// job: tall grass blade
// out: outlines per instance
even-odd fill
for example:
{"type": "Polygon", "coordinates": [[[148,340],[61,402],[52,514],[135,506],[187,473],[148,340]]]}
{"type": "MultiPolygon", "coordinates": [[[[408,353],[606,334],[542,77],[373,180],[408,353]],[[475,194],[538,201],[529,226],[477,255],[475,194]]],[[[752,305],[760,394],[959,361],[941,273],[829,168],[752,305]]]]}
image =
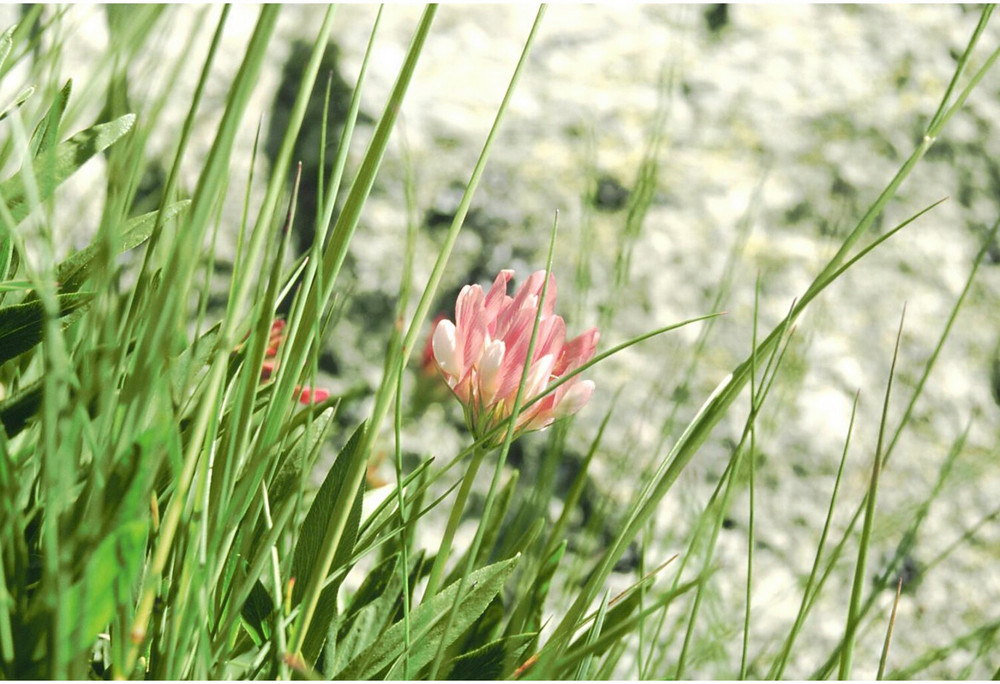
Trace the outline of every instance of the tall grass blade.
{"type": "Polygon", "coordinates": [[[903,580],[901,576],[898,581],[897,588],[888,624],[876,678],[876,680],[882,680],[884,676],[892,634],[903,584],[903,580]]]}
{"type": "Polygon", "coordinates": [[[864,517],[846,623],[846,628],[840,662],[839,679],[844,680],[851,678],[855,637],[860,621],[860,607],[865,584],[867,559],[874,522],[878,488],[884,455],[883,447],[886,430],[891,392],[902,334],[905,311],[905,305],[900,321],[884,399],[882,413],[864,517]]]}

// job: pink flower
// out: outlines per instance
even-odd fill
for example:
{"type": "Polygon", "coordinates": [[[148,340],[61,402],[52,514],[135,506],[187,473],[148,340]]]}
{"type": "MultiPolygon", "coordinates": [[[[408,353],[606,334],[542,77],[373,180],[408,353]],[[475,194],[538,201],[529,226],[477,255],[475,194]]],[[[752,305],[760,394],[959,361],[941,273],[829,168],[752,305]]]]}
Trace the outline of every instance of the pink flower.
{"type": "Polygon", "coordinates": [[[433,339],[433,333],[439,323],[447,318],[444,314],[438,314],[433,320],[431,324],[431,329],[432,335],[426,339],[426,343],[422,352],[419,368],[421,376],[437,378],[437,364],[434,355],[432,339],[433,339]]]}
{"type": "MultiPolygon", "coordinates": [[[[265,382],[269,380],[276,370],[278,352],[285,339],[285,332],[286,322],[280,319],[273,319],[270,330],[268,344],[261,370],[260,381],[265,382]]],[[[331,395],[326,389],[296,386],[293,394],[301,404],[319,403],[325,400],[331,395]]]]}
{"type": "MultiPolygon", "coordinates": [[[[519,386],[545,277],[545,271],[534,272],[521,286],[513,298],[507,295],[507,285],[513,275],[513,270],[501,270],[487,294],[479,285],[467,285],[461,291],[456,303],[455,323],[442,319],[434,328],[432,342],[434,360],[457,398],[463,403],[469,428],[478,439],[510,416],[519,386]]],[[[522,406],[541,394],[548,385],[576,369],[593,357],[599,337],[598,329],[592,328],[567,342],[564,319],[554,313],[556,294],[555,278],[550,276],[536,341],[522,398],[522,406]]],[[[518,433],[546,428],[559,418],[574,414],[587,403],[594,389],[593,382],[575,376],[520,414],[515,427],[518,433]]]]}
{"type": "Polygon", "coordinates": [[[301,388],[297,386],[295,389],[299,402],[304,404],[317,403],[324,401],[331,395],[327,390],[319,388],[301,388]]]}

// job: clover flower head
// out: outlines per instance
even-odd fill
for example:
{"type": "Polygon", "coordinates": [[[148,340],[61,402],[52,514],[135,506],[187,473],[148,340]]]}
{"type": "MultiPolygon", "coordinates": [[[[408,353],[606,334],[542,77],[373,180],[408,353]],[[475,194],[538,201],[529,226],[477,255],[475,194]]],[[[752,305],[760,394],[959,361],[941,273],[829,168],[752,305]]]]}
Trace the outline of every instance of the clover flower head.
{"type": "MultiPolygon", "coordinates": [[[[285,329],[286,325],[285,321],[280,319],[273,319],[269,334],[268,345],[265,351],[265,356],[261,369],[260,382],[268,382],[277,369],[279,348],[284,343],[286,335],[285,329]]],[[[317,403],[326,400],[330,395],[329,390],[318,388],[295,386],[294,395],[300,403],[305,404],[317,403]]]]}
{"type": "MultiPolygon", "coordinates": [[[[487,294],[478,284],[463,287],[456,302],[455,321],[439,320],[434,328],[431,343],[435,363],[455,395],[464,406],[468,425],[478,440],[511,415],[521,379],[545,278],[545,271],[536,271],[524,282],[513,297],[507,295],[507,285],[515,273],[511,270],[501,270],[487,294]]],[[[564,319],[554,313],[556,298],[555,278],[550,276],[522,399],[522,406],[539,396],[549,384],[574,371],[593,357],[600,336],[596,327],[567,341],[564,319]]],[[[546,428],[559,418],[574,414],[587,403],[594,389],[594,383],[574,376],[521,413],[515,424],[516,434],[546,428]]]]}

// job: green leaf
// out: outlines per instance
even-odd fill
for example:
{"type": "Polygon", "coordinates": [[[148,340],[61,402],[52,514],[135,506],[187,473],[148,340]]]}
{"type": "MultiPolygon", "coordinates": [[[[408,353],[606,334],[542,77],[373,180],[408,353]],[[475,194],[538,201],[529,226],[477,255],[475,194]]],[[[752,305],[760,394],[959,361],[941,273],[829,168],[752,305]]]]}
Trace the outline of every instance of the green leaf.
{"type": "Polygon", "coordinates": [[[32,281],[22,280],[9,280],[5,281],[0,281],[0,292],[9,292],[29,290],[33,287],[32,281]]]}
{"type": "MultiPolygon", "coordinates": [[[[11,264],[13,256],[13,244],[8,231],[4,230],[0,234],[0,280],[6,280],[8,277],[8,268],[11,264]]],[[[15,269],[11,268],[9,276],[13,277],[15,269]]]]}
{"type": "Polygon", "coordinates": [[[503,523],[512,502],[519,478],[519,471],[514,470],[509,480],[497,496],[490,510],[488,519],[485,524],[485,531],[481,543],[479,553],[476,560],[478,565],[487,562],[490,558],[501,532],[504,528],[503,523]]]}
{"type": "Polygon", "coordinates": [[[601,645],[596,643],[598,638],[603,634],[622,627],[640,605],[641,591],[632,591],[616,603],[609,605],[603,617],[599,614],[594,626],[575,641],[569,649],[572,650],[586,646],[594,646],[593,654],[602,655],[614,642],[609,641],[601,645]]]}
{"type": "Polygon", "coordinates": [[[40,378],[14,395],[0,401],[0,421],[7,436],[12,437],[21,432],[26,425],[28,420],[37,412],[40,406],[44,385],[44,378],[40,378]]]}
{"type": "MultiPolygon", "coordinates": [[[[532,668],[530,679],[565,679],[569,677],[568,669],[577,667],[584,657],[590,654],[605,652],[637,632],[640,623],[656,613],[669,607],[675,599],[704,584],[715,573],[713,569],[703,573],[687,582],[661,593],[656,598],[651,598],[639,613],[632,615],[632,609],[615,606],[606,615],[600,634],[588,642],[589,629],[575,642],[573,647],[565,651],[558,664],[554,666],[542,656],[532,668]]],[[[551,640],[543,647],[542,654],[553,646],[551,640]]]]}
{"type": "Polygon", "coordinates": [[[0,67],[2,67],[8,56],[11,50],[13,41],[13,34],[17,27],[16,23],[7,29],[0,36],[0,67]]]}
{"type": "Polygon", "coordinates": [[[69,630],[74,630],[73,648],[78,652],[91,647],[97,636],[113,618],[117,605],[129,605],[131,601],[132,584],[138,577],[139,569],[144,556],[147,533],[147,520],[134,520],[124,524],[99,544],[87,562],[82,579],[66,592],[67,607],[63,614],[77,616],[77,620],[65,627],[69,630]]]}
{"type": "Polygon", "coordinates": [[[493,641],[501,636],[500,626],[504,619],[506,612],[502,596],[496,595],[484,611],[456,642],[452,653],[468,652],[479,648],[493,641]]]}
{"type": "Polygon", "coordinates": [[[12,112],[23,104],[35,93],[35,86],[28,86],[23,89],[18,94],[0,113],[0,121],[4,120],[12,112]]]}
{"type": "Polygon", "coordinates": [[[242,607],[241,614],[245,626],[256,644],[261,647],[269,637],[269,629],[267,621],[274,609],[274,603],[261,581],[257,580],[253,585],[248,598],[242,607]]]}
{"type": "Polygon", "coordinates": [[[525,633],[510,636],[499,639],[467,653],[455,659],[453,669],[446,679],[453,680],[499,680],[507,678],[511,672],[504,672],[504,662],[512,662],[521,657],[526,648],[537,637],[537,633],[525,633]]]}
{"type": "Polygon", "coordinates": [[[194,343],[187,347],[180,353],[171,367],[173,374],[171,389],[175,396],[179,396],[190,377],[194,377],[199,370],[207,366],[212,354],[216,349],[216,345],[221,327],[221,321],[200,336],[194,343]]]}
{"type": "Polygon", "coordinates": [[[70,78],[61,90],[46,114],[36,127],[29,142],[29,150],[32,157],[37,157],[54,147],[58,141],[59,127],[66,109],[72,90],[72,82],[70,78]]]}
{"type": "MultiPolygon", "coordinates": [[[[108,51],[120,59],[124,65],[130,64],[134,55],[148,45],[149,36],[155,29],[167,5],[162,3],[151,4],[137,3],[109,3],[101,5],[105,13],[108,32],[108,51]]],[[[127,74],[127,69],[121,69],[119,75],[127,74]]],[[[163,27],[159,27],[161,31],[169,30],[163,27]]]]}
{"type": "MultiPolygon", "coordinates": [[[[512,626],[516,629],[537,631],[541,629],[543,612],[552,577],[559,565],[567,547],[567,540],[563,540],[541,565],[530,588],[530,593],[522,600],[523,604],[516,608],[515,618],[524,613],[523,624],[515,626],[513,618],[508,629],[512,626]]],[[[535,650],[537,645],[532,645],[531,650],[535,650]]]]}
{"type": "MultiPolygon", "coordinates": [[[[410,613],[411,648],[408,657],[409,671],[411,675],[429,663],[434,657],[442,640],[446,619],[455,601],[459,583],[455,582],[410,613]]],[[[466,581],[467,593],[457,610],[446,647],[461,635],[483,612],[495,596],[499,593],[520,557],[518,556],[483,568],[470,574],[466,581]]],[[[334,677],[341,679],[370,679],[387,668],[402,655],[404,647],[404,624],[398,621],[374,643],[334,677]]],[[[389,673],[388,679],[398,678],[402,668],[402,660],[389,673]]]]}
{"type": "MultiPolygon", "coordinates": [[[[523,552],[526,547],[517,540],[509,544],[510,551],[506,553],[494,548],[502,530],[512,537],[511,529],[503,529],[503,523],[513,498],[519,478],[519,471],[514,470],[510,478],[503,488],[497,495],[486,519],[483,523],[484,534],[477,555],[474,566],[487,564],[494,558],[501,558],[513,553],[523,552]]],[[[472,549],[467,549],[462,555],[452,570],[445,578],[444,582],[450,584],[458,578],[468,565],[469,553],[472,549]]]]}
{"type": "Polygon", "coordinates": [[[380,609],[380,604],[372,603],[363,607],[354,615],[346,632],[335,641],[329,639],[326,644],[324,673],[327,677],[332,678],[332,674],[342,669],[375,641],[385,626],[380,609]]]}
{"type": "Polygon", "coordinates": [[[51,197],[57,187],[92,157],[105,149],[122,137],[131,129],[135,121],[135,114],[129,114],[107,123],[96,125],[77,134],[62,143],[52,151],[52,162],[43,165],[44,172],[36,178],[37,189],[37,197],[30,196],[22,176],[23,170],[0,184],[0,197],[6,204],[15,226],[29,214],[33,207],[28,198],[42,202],[51,197]]]}
{"type": "Polygon", "coordinates": [[[399,571],[400,554],[395,554],[376,565],[368,575],[352,598],[345,612],[343,621],[337,629],[337,638],[328,640],[325,670],[328,676],[342,669],[362,651],[373,643],[385,629],[392,619],[401,600],[402,580],[399,571]]]}
{"type": "MultiPolygon", "coordinates": [[[[44,307],[40,301],[36,300],[31,302],[0,308],[0,365],[30,349],[42,341],[45,316],[44,307]]],[[[60,316],[64,316],[85,305],[93,296],[89,293],[67,293],[56,295],[60,316]]]]}
{"type": "Polygon", "coordinates": [[[392,595],[393,579],[399,579],[398,566],[401,554],[394,554],[393,556],[384,560],[374,567],[365,578],[361,585],[352,597],[349,605],[345,612],[345,620],[349,619],[363,608],[388,595],[394,602],[403,583],[399,581],[400,587],[395,589],[397,595],[392,595]]]}
{"type": "MultiPolygon", "coordinates": [[[[365,427],[363,422],[356,430],[340,453],[320,488],[305,518],[294,552],[291,575],[297,579],[293,594],[293,605],[298,605],[302,599],[307,578],[312,575],[317,558],[321,552],[327,525],[338,500],[347,496],[345,475],[349,463],[354,457],[365,427]]],[[[304,643],[302,652],[309,662],[315,662],[325,640],[330,623],[336,613],[336,599],[337,591],[345,573],[341,573],[338,580],[327,585],[321,594],[314,617],[304,643]]],[[[361,518],[362,490],[355,497],[345,530],[336,551],[333,567],[340,568],[348,563],[351,557],[361,518]]]]}
{"type": "MultiPolygon", "coordinates": [[[[72,292],[78,289],[88,276],[101,246],[96,242],[75,253],[59,264],[56,270],[56,275],[61,292],[72,292]]],[[[123,253],[144,243],[150,236],[155,226],[158,211],[154,211],[129,219],[122,232],[120,248],[123,253]]],[[[183,213],[191,204],[190,200],[184,200],[171,204],[163,209],[164,215],[163,220],[167,221],[183,213]]]]}

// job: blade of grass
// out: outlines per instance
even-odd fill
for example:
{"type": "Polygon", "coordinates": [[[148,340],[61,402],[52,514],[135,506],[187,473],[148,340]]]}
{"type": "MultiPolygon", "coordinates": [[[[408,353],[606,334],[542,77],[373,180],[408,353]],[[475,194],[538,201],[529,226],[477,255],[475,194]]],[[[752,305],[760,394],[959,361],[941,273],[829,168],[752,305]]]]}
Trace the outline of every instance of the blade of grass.
{"type": "Polygon", "coordinates": [[[876,679],[880,681],[884,678],[885,669],[894,625],[901,593],[903,579],[901,576],[898,581],[897,588],[890,616],[878,669],[876,679]]]}
{"type": "MultiPolygon", "coordinates": [[[[560,623],[547,646],[552,652],[564,648],[573,626],[598,587],[604,582],[614,565],[626,550],[629,543],[654,513],[657,505],[689,462],[693,459],[699,448],[736,398],[749,376],[751,361],[747,359],[719,384],[696,415],[640,494],[629,518],[617,540],[603,556],[599,566],[560,623]]],[[[796,319],[811,301],[843,271],[838,267],[844,255],[838,253],[797,302],[787,317],[765,338],[754,353],[769,354],[778,342],[781,330],[796,319]]],[[[877,240],[844,265],[843,269],[849,268],[882,241],[877,240]]],[[[884,192],[880,202],[884,205],[899,183],[893,182],[884,192]]],[[[928,210],[924,210],[897,227],[898,231],[928,210]]],[[[863,221],[855,231],[867,228],[870,222],[863,221]]],[[[543,651],[542,660],[548,657],[543,651]]]]}
{"type": "MultiPolygon", "coordinates": [[[[403,404],[403,367],[398,370],[393,422],[394,438],[394,462],[396,481],[397,506],[400,528],[400,566],[404,631],[404,648],[402,656],[402,679],[409,680],[409,657],[411,652],[410,593],[406,574],[409,563],[408,557],[411,535],[403,487],[402,432],[403,404]]],[[[396,312],[396,324],[390,346],[400,345],[406,309],[409,305],[418,226],[415,186],[407,139],[403,128],[401,138],[401,144],[404,161],[404,192],[407,210],[407,227],[404,263],[401,276],[400,290],[396,312]]]]}
{"type": "MultiPolygon", "coordinates": [[[[733,450],[726,468],[708,502],[698,519],[674,582],[676,588],[689,559],[694,559],[697,546],[705,534],[705,527],[709,527],[709,538],[705,546],[702,572],[706,572],[711,567],[718,538],[729,503],[734,477],[742,463],[750,429],[772,385],[794,331],[790,329],[783,345],[772,350],[764,371],[762,391],[756,395],[751,393],[751,409],[746,420],[740,441],[733,450]]],[[[697,619],[700,611],[704,588],[702,583],[696,589],[680,654],[677,660],[676,678],[682,678],[697,619]]],[[[751,357],[752,365],[756,368],[756,359],[751,357]]]]}
{"type": "MultiPolygon", "coordinates": [[[[950,333],[959,312],[969,292],[982,261],[985,257],[1000,226],[1000,218],[998,218],[983,244],[973,263],[963,289],[952,308],[941,334],[931,354],[925,363],[922,373],[915,386],[907,406],[885,451],[883,466],[887,464],[903,431],[908,424],[917,401],[922,394],[923,390],[950,333]]],[[[821,587],[832,570],[835,561],[861,516],[866,506],[866,499],[861,500],[836,547],[832,557],[819,583],[821,587]]],[[[814,674],[813,678],[820,678],[820,673],[829,673],[839,658],[839,647],[814,674]]]]}
{"type": "Polygon", "coordinates": [[[585,655],[607,647],[611,643],[625,635],[633,632],[636,628],[638,623],[644,620],[657,611],[667,608],[674,600],[701,585],[714,573],[713,569],[708,575],[704,574],[665,592],[641,611],[604,632],[601,636],[592,643],[567,651],[562,657],[561,661],[557,666],[557,671],[565,671],[566,667],[585,655]]]}
{"type": "MultiPolygon", "coordinates": [[[[209,423],[217,413],[211,407],[217,406],[226,360],[220,354],[213,362],[202,406],[207,407],[199,414],[187,449],[183,469],[177,480],[178,486],[169,503],[153,553],[148,573],[144,580],[131,631],[131,641],[121,673],[125,677],[132,675],[138,656],[139,647],[144,641],[159,582],[169,559],[173,540],[183,513],[186,492],[193,479],[203,443],[209,436],[209,423]]],[[[217,192],[221,189],[224,167],[238,124],[266,52],[266,45],[275,26],[278,8],[271,6],[262,8],[260,17],[235,83],[216,139],[209,156],[191,211],[190,225],[197,227],[204,223],[217,192]]],[[[170,313],[180,307],[177,298],[181,294],[164,287],[158,298],[163,314],[144,331],[143,342],[137,348],[147,347],[150,356],[139,360],[138,372],[130,376],[133,396],[140,391],[141,383],[148,382],[159,341],[166,332],[167,323],[175,317],[170,313]]],[[[179,240],[169,260],[184,283],[189,283],[194,265],[189,257],[185,263],[177,264],[181,254],[190,255],[192,250],[179,240]]],[[[130,395],[128,383],[123,390],[123,400],[130,395]]],[[[194,229],[188,239],[193,242],[199,231],[194,229]]],[[[229,346],[227,335],[223,345],[229,346]]]]}
{"type": "Polygon", "coordinates": [[[1000,618],[971,630],[957,637],[944,646],[933,649],[917,657],[911,664],[888,673],[887,680],[911,680],[929,667],[954,655],[956,651],[963,649],[986,639],[995,638],[1000,631],[1000,618]]]}
{"type": "MultiPolygon", "coordinates": [[[[606,591],[602,598],[594,617],[594,622],[585,639],[584,648],[589,647],[593,647],[601,633],[608,608],[608,594],[606,591]]],[[[588,653],[582,657],[577,665],[573,678],[574,681],[585,681],[591,679],[591,667],[593,654],[588,653]]]]}
{"type": "MultiPolygon", "coordinates": [[[[385,111],[377,126],[375,135],[340,216],[329,246],[324,254],[323,274],[326,287],[332,286],[346,253],[346,247],[359,219],[360,212],[374,182],[374,177],[387,145],[390,133],[436,12],[436,5],[426,8],[414,36],[385,111]]],[[[308,584],[303,600],[303,605],[290,646],[293,655],[299,654],[315,610],[324,578],[330,571],[336,550],[344,531],[355,494],[363,478],[376,435],[388,410],[395,381],[394,373],[387,373],[376,397],[376,404],[368,427],[361,439],[361,445],[345,476],[348,483],[347,494],[334,510],[321,547],[321,556],[308,580],[308,584]]],[[[411,348],[404,343],[404,349],[411,348]]],[[[309,308],[307,299],[306,315],[309,308]]]]}
{"type": "Polygon", "coordinates": [[[874,522],[877,494],[884,453],[883,447],[891,393],[905,316],[905,304],[900,320],[884,401],[868,494],[865,513],[847,616],[844,643],[841,653],[839,676],[841,680],[851,679],[855,637],[860,621],[860,607],[865,584],[867,559],[874,522]]]}
{"type": "Polygon", "coordinates": [[[851,414],[844,445],[833,487],[826,517],[817,547],[811,571],[803,592],[802,600],[798,612],[780,653],[768,674],[768,679],[782,679],[789,655],[807,614],[811,597],[815,595],[813,588],[816,580],[822,555],[829,532],[850,444],[860,394],[856,392],[852,405],[851,414]]]}
{"type": "MultiPolygon", "coordinates": [[[[741,660],[739,679],[744,681],[747,676],[753,569],[753,557],[755,538],[755,474],[756,446],[756,420],[751,420],[750,428],[748,526],[747,535],[747,568],[746,591],[741,660]]],[[[755,289],[754,312],[752,335],[752,348],[757,349],[759,312],[760,274],[758,273],[755,289]]],[[[751,389],[751,413],[755,416],[760,407],[757,405],[756,354],[751,354],[752,365],[750,377],[751,389]]]]}
{"type": "MultiPolygon", "coordinates": [[[[156,222],[140,268],[136,287],[129,293],[124,320],[126,326],[121,335],[121,339],[131,339],[132,333],[139,321],[137,319],[138,307],[143,301],[152,276],[149,272],[157,245],[161,238],[164,222],[162,212],[175,193],[182,161],[193,130],[195,118],[200,105],[209,74],[220,44],[223,30],[230,11],[230,6],[223,6],[217,26],[203,63],[203,67],[193,96],[191,105],[184,121],[174,158],[160,201],[156,222]]],[[[119,363],[119,369],[124,360],[124,352],[119,363]]]]}

